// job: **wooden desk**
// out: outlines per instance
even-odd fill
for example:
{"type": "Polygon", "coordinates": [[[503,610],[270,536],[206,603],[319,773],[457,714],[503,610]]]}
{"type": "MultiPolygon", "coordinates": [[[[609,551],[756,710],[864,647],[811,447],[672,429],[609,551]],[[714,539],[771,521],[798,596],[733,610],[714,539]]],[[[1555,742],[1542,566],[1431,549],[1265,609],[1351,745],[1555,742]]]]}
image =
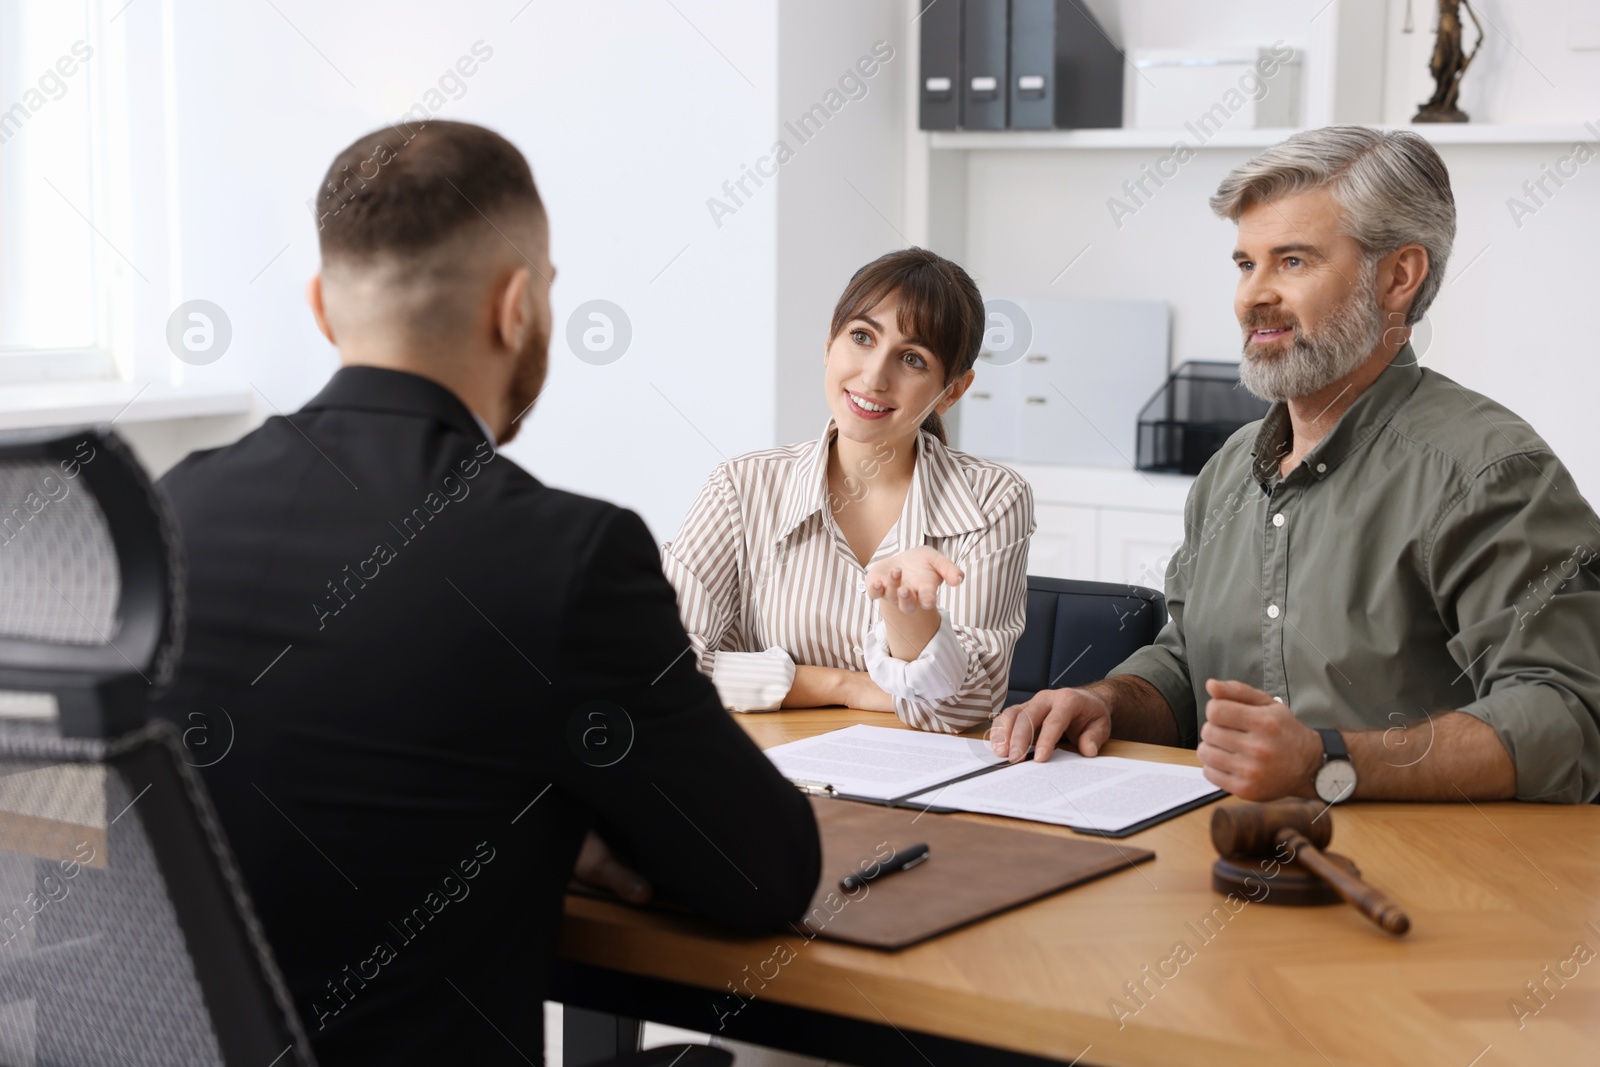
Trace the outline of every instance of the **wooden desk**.
{"type": "MultiPolygon", "coordinates": [[[[732,938],[702,924],[588,899],[569,897],[561,951],[579,1003],[716,1033],[718,1013],[736,1006],[726,987],[787,942],[795,956],[723,1033],[874,1067],[887,1064],[1317,1064],[1471,1065],[1596,1063],[1600,1046],[1600,805],[1357,803],[1336,809],[1333,844],[1407,909],[1415,925],[1405,939],[1389,939],[1347,906],[1296,908],[1247,903],[1233,915],[1210,886],[1209,806],[1125,840],[1156,851],[1157,859],[895,954],[784,935],[732,938]],[[1542,1008],[1524,985],[1541,987],[1542,1008]]],[[[897,726],[893,717],[839,708],[740,716],[739,722],[764,747],[861,722],[897,726]]],[[[1192,752],[1114,741],[1105,753],[1194,764],[1192,752]]],[[[996,822],[1069,837],[1073,831],[985,816],[926,816],[996,822]]]]}

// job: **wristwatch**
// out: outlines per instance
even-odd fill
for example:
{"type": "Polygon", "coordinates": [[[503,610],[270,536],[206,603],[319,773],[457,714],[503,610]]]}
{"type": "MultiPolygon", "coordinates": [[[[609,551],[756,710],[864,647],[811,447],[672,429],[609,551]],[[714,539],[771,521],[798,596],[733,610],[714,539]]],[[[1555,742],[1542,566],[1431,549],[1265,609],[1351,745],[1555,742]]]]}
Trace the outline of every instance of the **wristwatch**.
{"type": "Polygon", "coordinates": [[[1357,776],[1346,745],[1338,729],[1317,728],[1317,732],[1321,737],[1324,749],[1323,763],[1314,776],[1314,790],[1322,800],[1330,805],[1347,800],[1353,793],[1357,783],[1357,776]]]}

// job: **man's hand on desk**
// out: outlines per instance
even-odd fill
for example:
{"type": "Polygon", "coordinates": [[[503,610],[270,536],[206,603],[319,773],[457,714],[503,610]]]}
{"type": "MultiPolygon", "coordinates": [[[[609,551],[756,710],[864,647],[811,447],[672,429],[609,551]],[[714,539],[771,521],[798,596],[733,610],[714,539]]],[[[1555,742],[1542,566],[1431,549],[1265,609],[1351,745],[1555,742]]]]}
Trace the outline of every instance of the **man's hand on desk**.
{"type": "MultiPolygon", "coordinates": [[[[1211,680],[1206,685],[1211,696],[1197,754],[1208,780],[1244,799],[1265,800],[1286,796],[1314,796],[1311,777],[1321,762],[1323,746],[1316,732],[1298,721],[1289,708],[1269,695],[1239,682],[1211,680]]],[[[1121,677],[1078,689],[1043,690],[1026,703],[1008,709],[996,718],[990,732],[991,748],[1014,763],[1022,759],[1033,744],[1036,760],[1046,760],[1061,741],[1074,745],[1083,756],[1094,756],[1112,735],[1112,702],[1119,704],[1119,714],[1134,712],[1138,699],[1129,699],[1128,686],[1136,693],[1148,684],[1121,677]]],[[[1176,737],[1148,736],[1155,743],[1175,744],[1176,737]]],[[[1146,710],[1143,719],[1160,719],[1146,710]]],[[[1160,708],[1170,715],[1163,699],[1160,708]]],[[[1147,694],[1142,703],[1152,704],[1147,694]]]]}
{"type": "Polygon", "coordinates": [[[591,830],[581,846],[574,872],[574,879],[593,887],[608,890],[628,903],[641,904],[649,900],[653,891],[651,885],[640,875],[620,862],[601,838],[591,830]]]}
{"type": "Polygon", "coordinates": [[[1063,739],[1085,756],[1095,756],[1110,737],[1168,746],[1182,743],[1172,710],[1157,688],[1142,678],[1131,675],[1117,675],[1076,688],[1040,691],[1031,700],[1003,711],[993,722],[989,736],[995,752],[1017,763],[1033,744],[1036,761],[1046,761],[1063,739]]]}
{"type": "MultiPolygon", "coordinates": [[[[1464,711],[1439,712],[1417,722],[1382,730],[1340,730],[1359,781],[1353,796],[1362,799],[1457,801],[1466,798],[1501,800],[1516,797],[1516,765],[1492,725],[1464,711]],[[1421,731],[1414,742],[1407,739],[1410,730],[1421,731]]],[[[1270,800],[1285,796],[1315,797],[1314,776],[1323,763],[1324,747],[1316,731],[1299,722],[1288,707],[1273,697],[1238,681],[1207,681],[1208,700],[1197,753],[1207,779],[1244,800],[1270,800]]]]}
{"type": "Polygon", "coordinates": [[[1076,746],[1081,755],[1093,757],[1112,735],[1109,705],[1100,695],[1088,689],[1047,689],[1039,692],[1025,703],[1006,709],[994,720],[989,732],[989,739],[994,752],[1015,764],[1025,757],[1030,746],[1034,746],[1036,760],[1045,761],[1062,740],[1076,746]]]}
{"type": "MultiPolygon", "coordinates": [[[[1491,724],[1463,711],[1439,712],[1403,728],[1340,731],[1358,776],[1355,798],[1424,800],[1509,799],[1516,796],[1516,768],[1508,750],[1491,724]],[[1425,729],[1412,743],[1407,732],[1425,729]]],[[[1276,698],[1241,682],[1212,679],[1207,681],[1208,700],[1197,753],[1207,780],[1249,801],[1315,796],[1314,776],[1323,763],[1322,738],[1276,698]]],[[[1043,761],[1063,742],[1093,757],[1110,737],[1170,746],[1183,744],[1172,709],[1154,685],[1134,675],[1116,675],[1075,689],[1043,690],[1026,703],[1006,709],[993,722],[988,735],[993,751],[1017,763],[1033,745],[1036,760],[1043,761]]]]}
{"type": "Polygon", "coordinates": [[[1207,703],[1197,754],[1207,780],[1244,800],[1263,801],[1292,796],[1314,798],[1313,777],[1322,763],[1323,745],[1317,732],[1299,721],[1288,706],[1268,694],[1240,682],[1209,679],[1206,686],[1210,699],[1207,703]]]}

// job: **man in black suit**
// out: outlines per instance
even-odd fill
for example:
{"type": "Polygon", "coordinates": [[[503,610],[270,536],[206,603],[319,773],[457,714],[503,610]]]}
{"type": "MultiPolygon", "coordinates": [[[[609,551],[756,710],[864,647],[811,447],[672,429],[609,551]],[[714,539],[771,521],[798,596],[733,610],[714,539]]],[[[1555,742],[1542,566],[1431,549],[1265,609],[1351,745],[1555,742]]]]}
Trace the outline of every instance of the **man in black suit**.
{"type": "Polygon", "coordinates": [[[547,991],[566,888],[581,847],[624,893],[645,895],[634,867],[660,892],[742,932],[773,928],[803,913],[819,878],[819,841],[810,808],[721,708],[712,685],[697,669],[651,535],[632,511],[545,486],[496,450],[515,435],[545,381],[550,319],[547,223],[527,162],[508,141],[476,125],[432,122],[375,131],[336,158],[317,198],[323,266],[307,294],[320,328],[340,350],[342,367],[313,401],[224,448],[191,455],[161,480],[177,514],[188,557],[189,625],[178,681],[164,708],[182,726],[207,724],[206,778],[263,923],[322,1064],[525,1064],[542,1054],[541,1000],[547,991]],[[606,858],[591,829],[616,849],[628,868],[606,858]],[[217,759],[225,723],[232,723],[232,748],[217,759]]]}

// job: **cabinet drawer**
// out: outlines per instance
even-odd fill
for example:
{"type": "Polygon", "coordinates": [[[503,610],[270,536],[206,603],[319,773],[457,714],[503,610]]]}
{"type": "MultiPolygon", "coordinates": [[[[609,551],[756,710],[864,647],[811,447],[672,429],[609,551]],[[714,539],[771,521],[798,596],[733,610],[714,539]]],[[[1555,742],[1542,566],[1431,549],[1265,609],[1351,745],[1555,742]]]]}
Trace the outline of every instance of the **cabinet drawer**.
{"type": "Polygon", "coordinates": [[[1036,528],[1029,547],[1028,574],[1039,576],[1093,580],[1096,572],[1096,552],[1097,518],[1095,509],[1055,504],[1036,504],[1036,528]]]}
{"type": "Polygon", "coordinates": [[[1181,546],[1183,538],[1183,515],[1179,513],[1101,509],[1098,516],[1096,577],[1102,581],[1125,582],[1164,591],[1164,577],[1171,558],[1181,546]]]}

